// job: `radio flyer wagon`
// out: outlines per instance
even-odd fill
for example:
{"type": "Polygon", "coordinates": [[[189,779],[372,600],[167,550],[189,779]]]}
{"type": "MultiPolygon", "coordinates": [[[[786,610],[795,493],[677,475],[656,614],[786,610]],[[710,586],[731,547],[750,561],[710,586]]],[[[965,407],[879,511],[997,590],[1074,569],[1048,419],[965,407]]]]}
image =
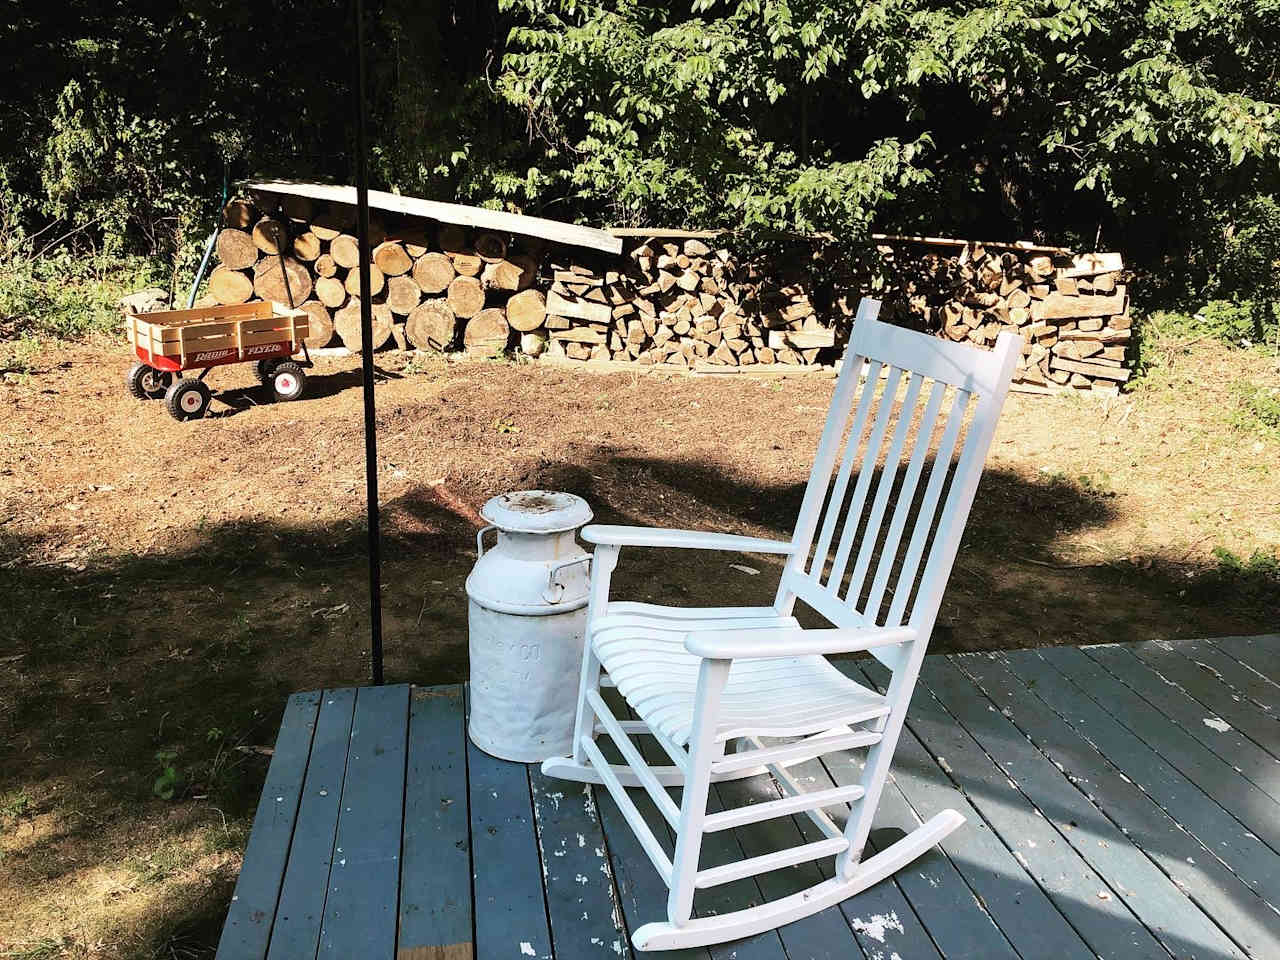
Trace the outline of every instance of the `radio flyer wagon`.
{"type": "Polygon", "coordinates": [[[304,341],[309,332],[308,313],[266,301],[233,305],[127,315],[126,323],[130,344],[137,358],[127,376],[128,391],[138,399],[164,399],[167,411],[179,421],[203,417],[214,394],[203,381],[213,367],[238,362],[255,362],[259,382],[271,388],[277,400],[295,400],[303,394],[306,378],[304,370],[312,365],[304,341]],[[183,371],[200,370],[198,377],[182,377],[183,371]],[[301,350],[302,360],[292,359],[301,350]]]}

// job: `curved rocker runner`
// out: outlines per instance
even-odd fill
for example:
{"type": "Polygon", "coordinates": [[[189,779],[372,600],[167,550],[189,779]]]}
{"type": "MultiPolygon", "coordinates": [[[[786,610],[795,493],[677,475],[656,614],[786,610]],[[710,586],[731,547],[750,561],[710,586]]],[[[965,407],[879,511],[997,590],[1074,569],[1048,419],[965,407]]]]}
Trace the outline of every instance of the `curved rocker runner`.
{"type": "Polygon", "coordinates": [[[667,920],[642,925],[631,937],[640,950],[689,948],[751,936],[823,910],[877,883],[928,850],[965,822],[958,812],[945,810],[872,857],[861,857],[1021,346],[1020,337],[1004,332],[990,353],[879,322],[877,300],[861,301],[793,536],[786,541],[685,531],[594,525],[582,537],[596,545],[572,756],[544,761],[546,775],[606,786],[668,889],[667,920]],[[787,558],[774,603],[765,607],[682,608],[609,600],[610,579],[622,548],[632,546],[737,551],[780,555],[787,558]],[[692,918],[695,891],[824,857],[835,857],[835,876],[799,893],[732,913],[692,918]],[[800,813],[810,816],[825,838],[712,868],[698,869],[703,834],[800,813]],[[836,750],[868,749],[861,783],[805,793],[786,768],[836,750]],[[708,814],[709,784],[767,773],[778,783],[779,799],[708,814]],[[826,656],[868,651],[893,672],[884,695],[861,685],[828,663],[826,656]],[[669,856],[626,791],[643,787],[676,836],[669,856]],[[650,767],[631,738],[652,735],[672,764],[650,767]],[[799,599],[830,621],[830,629],[803,629],[791,613],[799,599]],[[618,719],[600,692],[614,687],[638,719],[618,719]],[[606,733],[624,762],[609,763],[596,742],[606,733]],[[839,827],[823,808],[849,804],[846,825],[839,827]],[[679,806],[664,788],[682,786],[679,806]]]}

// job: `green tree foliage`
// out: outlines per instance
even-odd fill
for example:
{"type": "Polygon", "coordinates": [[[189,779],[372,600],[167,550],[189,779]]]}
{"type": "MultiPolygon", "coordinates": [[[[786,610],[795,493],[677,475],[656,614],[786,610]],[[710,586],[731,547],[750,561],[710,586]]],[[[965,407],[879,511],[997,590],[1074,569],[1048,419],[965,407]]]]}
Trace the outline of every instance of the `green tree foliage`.
{"type": "MultiPolygon", "coordinates": [[[[674,4],[635,0],[368,0],[373,176],[385,188],[591,222],[727,227],[855,236],[873,227],[995,237],[1035,237],[1122,249],[1170,291],[1269,302],[1277,297],[1272,227],[1279,188],[1280,0],[690,0],[674,4]]],[[[234,178],[255,174],[351,180],[351,13],[346,0],[203,0],[41,4],[20,0],[0,27],[0,51],[13,81],[0,107],[0,227],[34,233],[56,218],[125,249],[161,249],[170,227],[209,221],[226,168],[234,178]]]]}

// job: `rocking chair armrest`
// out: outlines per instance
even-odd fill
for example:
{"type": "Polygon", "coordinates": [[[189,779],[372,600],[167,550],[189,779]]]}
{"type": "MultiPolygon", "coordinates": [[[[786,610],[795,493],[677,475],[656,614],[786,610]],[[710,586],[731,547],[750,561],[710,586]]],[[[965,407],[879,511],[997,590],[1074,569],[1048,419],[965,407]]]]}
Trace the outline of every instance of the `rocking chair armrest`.
{"type": "Polygon", "coordinates": [[[582,529],[581,536],[585,541],[602,545],[660,547],[790,555],[796,550],[792,542],[711,532],[646,527],[592,524],[582,529]]]}
{"type": "Polygon", "coordinates": [[[707,659],[725,659],[796,656],[818,654],[826,655],[864,651],[872,648],[906,643],[916,638],[918,631],[909,627],[867,627],[820,629],[788,628],[772,628],[698,631],[688,633],[684,639],[685,648],[692,654],[707,659]]]}

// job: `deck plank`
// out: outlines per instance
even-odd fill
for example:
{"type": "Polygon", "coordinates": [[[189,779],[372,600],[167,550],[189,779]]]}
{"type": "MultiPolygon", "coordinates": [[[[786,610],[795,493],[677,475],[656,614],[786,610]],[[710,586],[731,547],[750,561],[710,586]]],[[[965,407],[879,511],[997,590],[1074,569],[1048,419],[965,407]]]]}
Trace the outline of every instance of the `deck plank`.
{"type": "Polygon", "coordinates": [[[315,955],[318,946],[339,815],[356,694],[355,687],[324,691],[311,750],[311,754],[268,956],[273,959],[315,955]]]}
{"type": "Polygon", "coordinates": [[[595,958],[631,958],[632,950],[623,925],[606,844],[594,799],[589,786],[543,776],[535,764],[529,768],[538,844],[541,855],[554,951],[557,960],[591,960],[595,958]]]}
{"type": "MultiPolygon", "coordinates": [[[[926,899],[933,892],[925,887],[909,892],[913,906],[949,958],[956,952],[946,947],[946,938],[953,936],[952,926],[964,925],[975,932],[967,934],[966,941],[983,930],[979,917],[965,919],[964,911],[973,912],[972,905],[980,903],[984,910],[981,918],[1000,927],[1000,951],[1014,950],[1023,958],[1049,956],[1082,960],[1094,956],[1048,893],[1030,875],[1031,865],[1011,849],[975,805],[976,799],[957,788],[935,761],[932,749],[915,733],[915,716],[928,693],[917,690],[891,768],[892,783],[886,786],[882,804],[909,804],[904,830],[950,807],[965,816],[966,824],[945,838],[941,845],[961,884],[972,891],[967,904],[962,901],[950,909],[926,899]],[[899,802],[894,795],[898,790],[904,795],[899,802]]],[[[888,674],[879,664],[864,663],[863,682],[883,691],[888,674]]],[[[1024,817],[1028,809],[1009,798],[1011,806],[1024,817]]],[[[913,871],[910,866],[899,875],[905,883],[913,871]]],[[[983,956],[983,941],[979,940],[975,956],[983,956]]],[[[1002,778],[1001,799],[1010,793],[1002,778]]]]}
{"type": "Polygon", "coordinates": [[[1273,799],[1280,800],[1280,761],[1253,741],[1218,718],[1206,715],[1205,709],[1179,687],[1166,682],[1122,645],[1100,645],[1082,648],[1085,654],[1100,664],[1115,677],[1191,735],[1273,799]]]}
{"type": "Polygon", "coordinates": [[[1245,957],[1242,951],[1096,806],[1093,796],[1077,789],[1065,772],[1032,745],[1004,714],[975,692],[972,680],[946,659],[927,662],[921,678],[938,701],[1001,766],[1076,852],[1102,877],[1153,935],[1175,956],[1245,957]]]}
{"type": "Polygon", "coordinates": [[[1146,793],[1259,895],[1275,897],[1280,889],[1280,858],[1181,772],[1031,649],[998,655],[1002,663],[1146,793]]]}
{"type": "Polygon", "coordinates": [[[321,699],[321,691],[295,693],[288,698],[251,831],[245,859],[237,882],[216,954],[216,960],[259,960],[266,955],[285,870],[321,699]]]}
{"type": "Polygon", "coordinates": [[[1168,760],[1274,850],[1280,851],[1280,804],[1244,778],[1229,764],[1223,761],[1177,725],[1169,723],[1162,713],[1148,704],[1077,649],[1056,647],[1040,649],[1040,654],[1149,745],[1168,760]]]}
{"type": "Polygon", "coordinates": [[[473,923],[464,701],[462,685],[413,688],[409,708],[409,734],[398,929],[398,960],[468,960],[473,956],[472,927],[473,923]]]}
{"type": "Polygon", "coordinates": [[[1127,645],[1131,653],[1167,681],[1176,684],[1195,701],[1204,705],[1208,716],[1222,720],[1252,739],[1276,758],[1280,758],[1280,722],[1246,698],[1242,697],[1219,679],[1185,657],[1171,644],[1161,641],[1149,641],[1127,645]]]}
{"type": "Polygon", "coordinates": [[[475,921],[475,951],[479,959],[532,957],[548,960],[553,956],[541,861],[538,850],[528,769],[522,764],[501,760],[484,753],[468,739],[467,748],[470,788],[470,809],[475,921]]]}
{"type": "Polygon", "coordinates": [[[1280,702],[1280,685],[1207,640],[1177,641],[1175,648],[1193,662],[1220,678],[1224,682],[1257,705],[1271,717],[1277,719],[1276,707],[1280,702]]]}
{"type": "Polygon", "coordinates": [[[1112,821],[1187,894],[1244,949],[1260,957],[1266,945],[1280,942],[1280,916],[1260,899],[1247,885],[1127,776],[1011,672],[999,658],[981,654],[954,656],[952,660],[1048,758],[1063,769],[1077,789],[1087,792],[1112,821]]]}
{"type": "Polygon", "coordinates": [[[1212,638],[1209,642],[1249,667],[1276,683],[1280,683],[1280,637],[1280,633],[1255,636],[1240,636],[1212,638]]]}
{"type": "Polygon", "coordinates": [[[361,687],[357,694],[340,809],[318,956],[370,960],[394,960],[395,956],[408,725],[409,686],[361,687]]]}
{"type": "MultiPolygon", "coordinates": [[[[920,960],[940,960],[941,956],[893,876],[839,904],[864,955],[873,959],[895,954],[920,960]]],[[[862,767],[857,757],[866,756],[860,751],[840,751],[824,758],[811,760],[789,767],[789,771],[806,789],[819,790],[860,782],[862,767]],[[838,783],[826,763],[841,771],[844,779],[838,783]]],[[[825,835],[807,815],[795,815],[794,820],[807,842],[819,841],[825,835]]],[[[823,809],[842,830],[847,822],[849,810],[847,803],[823,809]]],[[[825,879],[835,875],[833,859],[825,858],[817,863],[825,879]]],[[[877,849],[873,842],[868,842],[868,856],[877,849]]]]}

